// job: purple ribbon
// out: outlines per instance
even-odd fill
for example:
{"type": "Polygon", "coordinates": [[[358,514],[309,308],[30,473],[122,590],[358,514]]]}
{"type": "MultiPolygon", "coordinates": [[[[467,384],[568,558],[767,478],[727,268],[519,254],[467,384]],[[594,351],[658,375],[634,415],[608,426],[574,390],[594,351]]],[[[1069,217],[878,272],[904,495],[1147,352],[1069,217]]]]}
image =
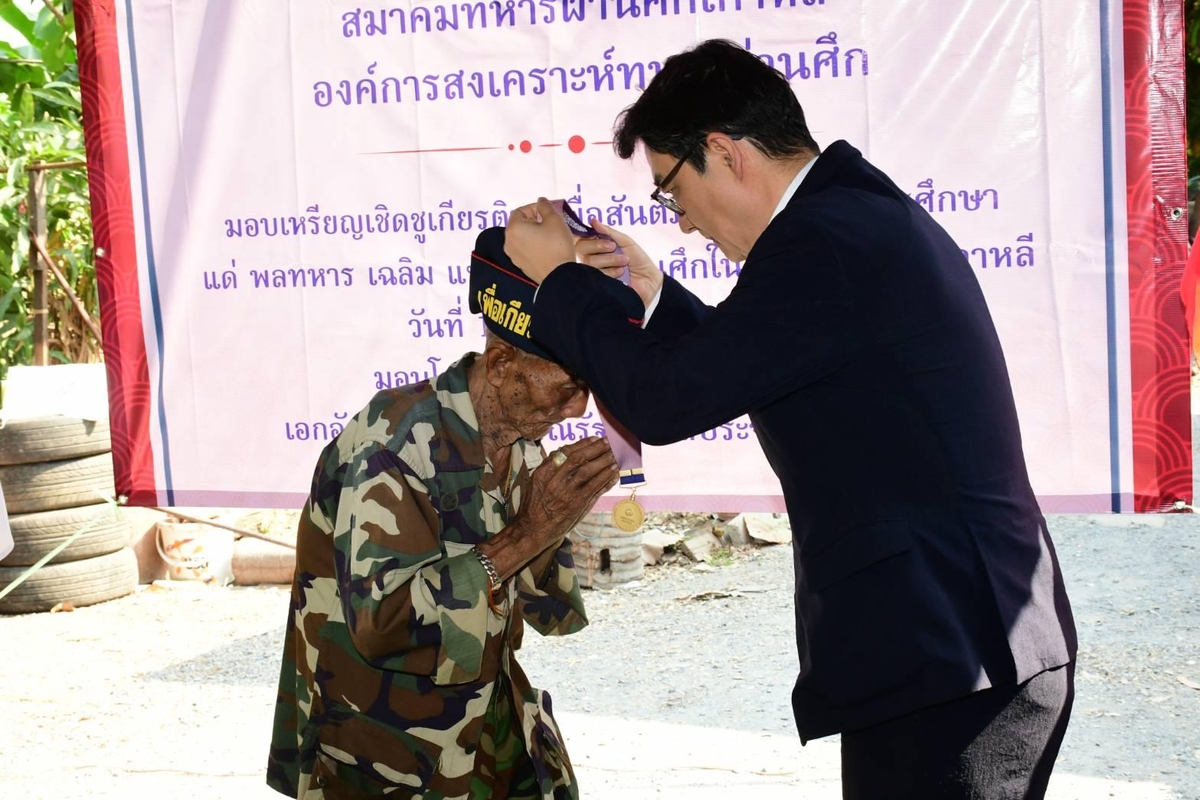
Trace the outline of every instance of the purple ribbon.
{"type": "MultiPolygon", "coordinates": [[[[605,425],[606,435],[619,467],[619,481],[621,486],[635,489],[646,483],[642,466],[641,442],[618,421],[597,400],[597,407],[605,425]]],[[[555,200],[550,202],[562,217],[573,234],[578,237],[606,239],[612,241],[611,237],[601,233],[583,221],[570,207],[565,200],[555,200]]],[[[630,272],[627,266],[619,278],[627,287],[630,283],[630,272]]],[[[622,254],[619,244],[616,248],[616,253],[622,254]]]]}

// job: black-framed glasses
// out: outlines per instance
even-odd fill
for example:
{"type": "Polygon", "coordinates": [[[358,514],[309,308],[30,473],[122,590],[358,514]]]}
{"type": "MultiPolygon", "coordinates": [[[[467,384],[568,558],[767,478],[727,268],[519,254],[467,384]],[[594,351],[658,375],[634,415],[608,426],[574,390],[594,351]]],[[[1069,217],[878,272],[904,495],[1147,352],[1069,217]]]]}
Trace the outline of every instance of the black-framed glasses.
{"type": "Polygon", "coordinates": [[[699,145],[698,143],[687,151],[661,181],[651,195],[651,199],[662,205],[679,216],[684,216],[685,212],[671,195],[663,192],[662,187],[669,185],[699,145]]]}

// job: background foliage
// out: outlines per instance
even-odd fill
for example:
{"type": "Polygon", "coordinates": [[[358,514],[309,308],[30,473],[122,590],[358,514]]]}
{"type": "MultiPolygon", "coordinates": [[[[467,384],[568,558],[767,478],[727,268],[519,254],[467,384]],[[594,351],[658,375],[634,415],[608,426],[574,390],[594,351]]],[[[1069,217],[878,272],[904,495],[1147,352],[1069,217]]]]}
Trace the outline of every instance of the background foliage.
{"type": "MultiPolygon", "coordinates": [[[[38,162],[83,161],[84,149],[72,3],[39,3],[33,11],[7,0],[0,0],[0,18],[10,27],[0,35],[0,379],[11,365],[32,362],[32,273],[28,266],[29,250],[27,205],[29,177],[25,166],[38,162]]],[[[98,319],[98,301],[93,260],[86,169],[76,168],[46,172],[48,250],[94,319],[98,319]]],[[[48,272],[50,345],[51,358],[61,362],[93,362],[101,357],[100,347],[54,277],[48,272]]]]}

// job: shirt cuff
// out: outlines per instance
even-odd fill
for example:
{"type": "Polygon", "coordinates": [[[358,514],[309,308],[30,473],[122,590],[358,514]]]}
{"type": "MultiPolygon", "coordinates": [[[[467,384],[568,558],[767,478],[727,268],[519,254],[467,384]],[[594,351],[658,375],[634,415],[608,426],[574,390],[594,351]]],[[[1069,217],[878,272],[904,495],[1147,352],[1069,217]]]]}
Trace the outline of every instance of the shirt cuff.
{"type": "Polygon", "coordinates": [[[644,330],[649,323],[652,315],[659,304],[662,294],[663,289],[661,285],[651,302],[647,305],[641,326],[644,330]]]}

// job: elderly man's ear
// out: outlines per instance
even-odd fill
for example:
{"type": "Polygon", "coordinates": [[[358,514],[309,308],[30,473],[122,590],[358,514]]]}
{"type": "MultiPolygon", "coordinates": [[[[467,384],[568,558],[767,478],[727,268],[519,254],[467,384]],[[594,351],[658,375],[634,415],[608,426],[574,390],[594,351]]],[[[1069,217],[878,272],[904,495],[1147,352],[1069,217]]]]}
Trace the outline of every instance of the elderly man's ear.
{"type": "Polygon", "coordinates": [[[498,338],[492,338],[488,343],[483,355],[486,368],[486,376],[489,383],[496,387],[500,387],[520,355],[516,347],[498,338]]]}

